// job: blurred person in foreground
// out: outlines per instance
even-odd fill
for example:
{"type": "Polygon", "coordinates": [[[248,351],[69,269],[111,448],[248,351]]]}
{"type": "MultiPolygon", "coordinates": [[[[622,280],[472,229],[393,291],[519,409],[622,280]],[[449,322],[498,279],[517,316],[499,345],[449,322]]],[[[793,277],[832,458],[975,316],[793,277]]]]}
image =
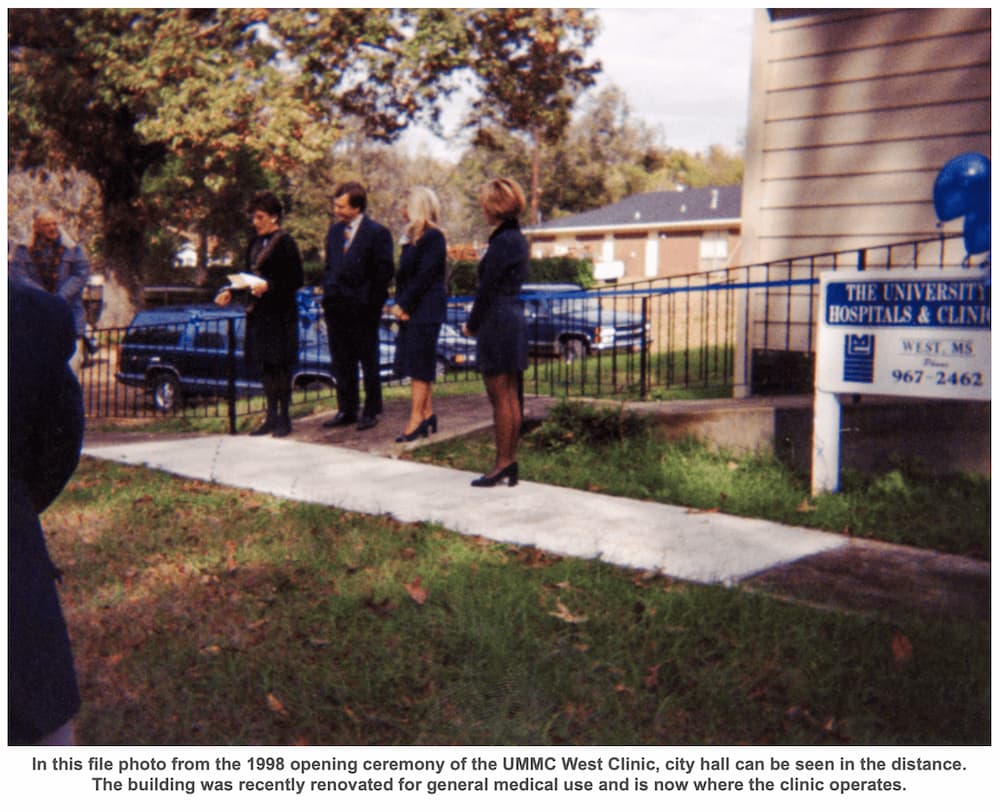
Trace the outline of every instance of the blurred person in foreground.
{"type": "Polygon", "coordinates": [[[446,275],[447,261],[446,238],[440,227],[440,205],[435,193],[427,187],[415,187],[410,191],[402,213],[407,221],[396,283],[396,302],[391,312],[399,322],[395,358],[395,371],[398,376],[411,378],[411,408],[408,422],[395,442],[409,442],[437,431],[438,420],[432,406],[432,385],[435,379],[438,338],[447,307],[446,275]]]}
{"type": "Polygon", "coordinates": [[[56,585],[61,575],[49,556],[39,516],[58,496],[78,465],[83,438],[84,418],[81,388],[68,363],[74,354],[77,335],[73,313],[63,298],[8,280],[9,423],[8,506],[8,744],[74,745],[73,719],[80,708],[80,697],[69,638],[56,585]]]}
{"type": "Polygon", "coordinates": [[[520,293],[529,271],[529,249],[518,222],[526,203],[524,192],[517,182],[506,178],[494,178],[479,189],[479,201],[488,224],[494,227],[487,249],[479,264],[477,291],[469,317],[463,328],[464,334],[476,337],[478,363],[493,411],[496,454],[493,470],[470,483],[475,487],[492,487],[505,480],[509,486],[517,485],[519,476],[516,451],[521,426],[520,386],[523,372],[527,366],[527,331],[520,293]]]}

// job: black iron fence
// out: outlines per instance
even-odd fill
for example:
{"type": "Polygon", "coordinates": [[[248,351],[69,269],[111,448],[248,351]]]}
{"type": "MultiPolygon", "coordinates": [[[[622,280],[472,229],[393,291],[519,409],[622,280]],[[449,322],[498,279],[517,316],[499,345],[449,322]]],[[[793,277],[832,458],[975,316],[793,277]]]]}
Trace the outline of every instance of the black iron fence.
{"type": "MultiPolygon", "coordinates": [[[[871,267],[937,268],[952,264],[962,238],[944,237],[853,251],[838,252],[583,291],[571,286],[529,286],[523,294],[532,362],[525,374],[525,393],[535,395],[643,399],[730,397],[736,394],[811,391],[819,274],[833,270],[861,270],[871,267]]],[[[240,312],[190,304],[172,311],[161,309],[131,327],[94,330],[90,337],[95,351],[88,354],[81,376],[88,418],[135,418],[177,414],[217,418],[232,430],[238,418],[264,409],[260,387],[242,352],[244,320],[240,312]]],[[[325,329],[315,298],[300,296],[300,360],[295,372],[295,402],[328,399],[333,409],[334,389],[325,329]]],[[[453,298],[439,344],[437,389],[443,391],[477,382],[474,344],[458,333],[471,305],[471,298],[453,298]]],[[[388,387],[407,385],[392,372],[395,336],[388,322],[379,336],[383,383],[388,387]]]]}

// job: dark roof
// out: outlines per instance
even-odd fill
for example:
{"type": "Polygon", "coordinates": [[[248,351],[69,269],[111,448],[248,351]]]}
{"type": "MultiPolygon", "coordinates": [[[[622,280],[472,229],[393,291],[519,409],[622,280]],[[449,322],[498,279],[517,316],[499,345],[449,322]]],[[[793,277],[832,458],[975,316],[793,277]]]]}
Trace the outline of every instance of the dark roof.
{"type": "Polygon", "coordinates": [[[637,227],[717,220],[735,220],[741,217],[741,185],[718,187],[708,187],[671,192],[656,192],[634,195],[602,208],[557,219],[524,229],[528,232],[543,232],[551,230],[578,230],[614,227],[637,227]]]}

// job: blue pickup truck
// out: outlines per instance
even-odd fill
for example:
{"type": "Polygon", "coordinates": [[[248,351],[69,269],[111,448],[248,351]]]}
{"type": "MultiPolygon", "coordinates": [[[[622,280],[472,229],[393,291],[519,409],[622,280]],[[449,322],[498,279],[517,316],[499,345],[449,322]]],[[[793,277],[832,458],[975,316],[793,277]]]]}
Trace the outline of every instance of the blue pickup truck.
{"type": "MultiPolygon", "coordinates": [[[[587,291],[579,285],[567,283],[529,283],[522,286],[530,353],[540,356],[557,356],[569,363],[589,354],[610,351],[638,352],[649,335],[651,326],[643,323],[641,318],[615,309],[615,298],[587,291]]],[[[472,296],[449,301],[448,322],[458,329],[465,323],[472,306],[472,296]]]]}
{"type": "Polygon", "coordinates": [[[568,363],[587,355],[611,350],[635,352],[640,350],[651,328],[634,315],[616,310],[614,298],[586,292],[581,286],[570,284],[541,284],[529,283],[522,287],[528,333],[529,347],[535,355],[557,355],[568,363]]]}

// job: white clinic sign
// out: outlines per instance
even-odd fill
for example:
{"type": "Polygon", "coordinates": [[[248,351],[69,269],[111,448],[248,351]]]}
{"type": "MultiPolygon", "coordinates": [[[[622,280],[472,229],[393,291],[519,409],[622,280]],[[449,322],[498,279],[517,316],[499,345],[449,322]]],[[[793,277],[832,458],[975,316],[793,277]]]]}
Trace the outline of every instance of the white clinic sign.
{"type": "Polygon", "coordinates": [[[820,311],[818,320],[813,459],[813,492],[836,490],[839,478],[840,407],[837,394],[869,394],[938,399],[991,400],[991,287],[989,273],[941,269],[932,272],[896,271],[832,272],[820,276],[820,311]]]}

